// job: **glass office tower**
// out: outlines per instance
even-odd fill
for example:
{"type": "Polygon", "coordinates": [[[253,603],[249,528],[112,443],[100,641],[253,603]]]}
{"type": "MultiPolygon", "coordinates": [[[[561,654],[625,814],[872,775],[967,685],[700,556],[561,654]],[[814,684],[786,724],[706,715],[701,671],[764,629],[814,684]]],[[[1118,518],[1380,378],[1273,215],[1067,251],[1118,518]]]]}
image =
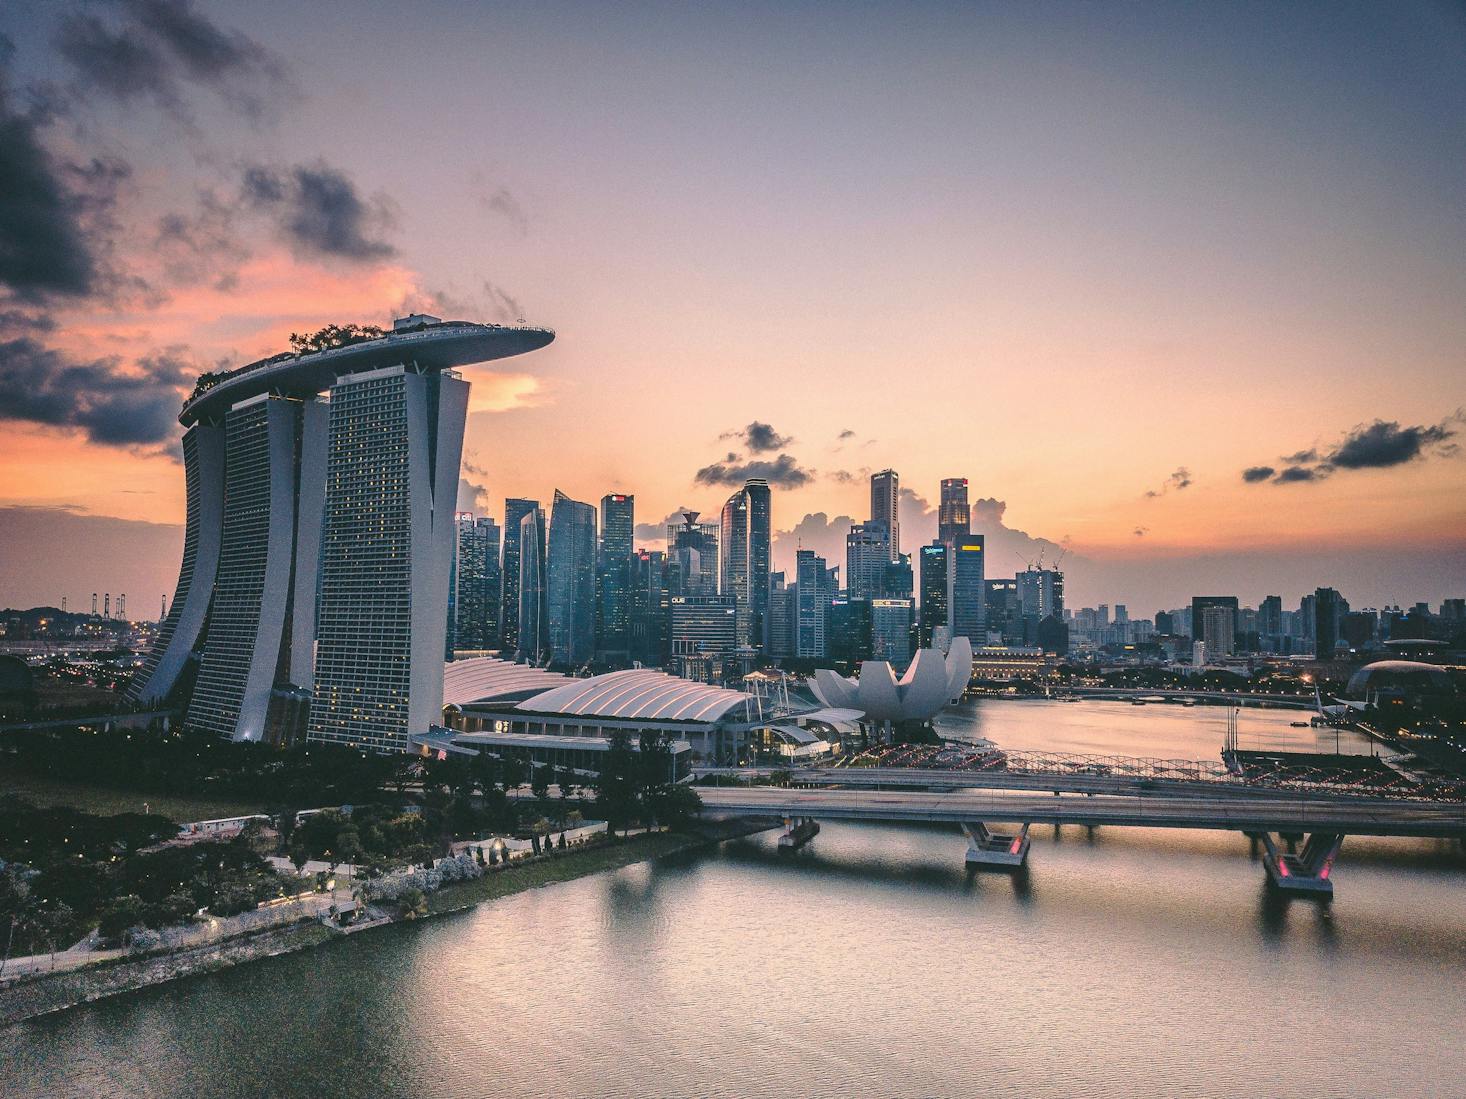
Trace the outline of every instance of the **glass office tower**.
{"type": "Polygon", "coordinates": [[[547,595],[550,653],[555,663],[575,668],[592,659],[595,641],[595,612],[596,510],[591,504],[573,500],[557,489],[553,497],[548,544],[547,595]]]}
{"type": "Polygon", "coordinates": [[[597,592],[596,648],[601,658],[617,664],[629,663],[631,654],[631,605],[634,523],[634,496],[623,494],[606,494],[600,501],[600,532],[596,578],[597,592]]]}

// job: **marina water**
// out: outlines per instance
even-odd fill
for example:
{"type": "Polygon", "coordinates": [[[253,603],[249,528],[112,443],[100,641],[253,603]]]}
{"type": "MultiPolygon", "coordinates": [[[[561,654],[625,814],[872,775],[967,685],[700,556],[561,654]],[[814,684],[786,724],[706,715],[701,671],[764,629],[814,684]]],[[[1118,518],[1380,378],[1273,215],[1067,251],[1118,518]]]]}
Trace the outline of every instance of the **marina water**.
{"type": "MultiPolygon", "coordinates": [[[[0,1031],[0,1094],[7,1096],[567,1096],[1010,1095],[1033,1096],[1455,1096],[1466,1090],[1466,858],[1454,842],[1349,838],[1341,851],[1333,904],[1276,897],[1247,838],[1220,832],[1035,827],[1029,868],[1015,875],[967,872],[957,829],[829,824],[803,852],[780,854],[771,834],[518,895],[451,917],[389,928],[316,949],[158,987],[0,1031]]],[[[1017,749],[1216,760],[1226,726],[1222,708],[1090,702],[980,700],[943,716],[943,731],[1017,749]]],[[[1243,710],[1238,727],[1242,747],[1334,751],[1334,731],[1292,727],[1298,712],[1243,710]]],[[[1369,752],[1365,741],[1343,733],[1341,751],[1369,752]]]]}

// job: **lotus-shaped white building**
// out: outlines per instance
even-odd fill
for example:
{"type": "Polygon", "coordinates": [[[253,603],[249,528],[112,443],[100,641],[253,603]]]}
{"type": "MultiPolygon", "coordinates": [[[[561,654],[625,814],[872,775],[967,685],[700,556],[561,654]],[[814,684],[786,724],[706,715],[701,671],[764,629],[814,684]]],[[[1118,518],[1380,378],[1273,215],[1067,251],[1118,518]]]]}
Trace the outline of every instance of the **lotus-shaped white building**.
{"type": "Polygon", "coordinates": [[[818,669],[809,685],[814,694],[828,707],[862,711],[870,722],[893,722],[929,721],[947,704],[961,697],[970,680],[972,667],[972,647],[968,637],[960,636],[953,640],[946,655],[934,648],[920,649],[903,677],[898,680],[889,661],[863,661],[858,680],[841,676],[829,669],[818,669]]]}

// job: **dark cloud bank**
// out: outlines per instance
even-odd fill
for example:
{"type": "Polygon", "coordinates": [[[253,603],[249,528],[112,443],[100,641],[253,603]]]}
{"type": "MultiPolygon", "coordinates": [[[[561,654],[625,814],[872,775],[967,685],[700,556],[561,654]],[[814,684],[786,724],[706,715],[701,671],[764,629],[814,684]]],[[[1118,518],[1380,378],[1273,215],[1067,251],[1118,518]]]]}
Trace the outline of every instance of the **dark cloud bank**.
{"type": "Polygon", "coordinates": [[[1466,420],[1466,413],[1459,410],[1437,424],[1403,426],[1397,421],[1376,420],[1372,423],[1355,427],[1335,446],[1323,451],[1313,447],[1279,458],[1280,465],[1261,464],[1245,468],[1240,475],[1244,483],[1286,485],[1321,481],[1340,471],[1390,468],[1433,457],[1451,457],[1459,453],[1459,445],[1453,441],[1459,433],[1459,425],[1466,420]]]}
{"type": "MultiPolygon", "coordinates": [[[[0,388],[0,419],[80,431],[91,442],[120,446],[157,445],[174,439],[180,398],[198,371],[184,349],[169,349],[129,363],[113,356],[75,358],[46,345],[45,334],[57,330],[56,310],[70,306],[155,305],[167,295],[128,271],[118,204],[134,176],[130,164],[115,156],[78,157],[73,150],[88,143],[84,127],[67,136],[59,128],[97,104],[116,103],[133,110],[152,105],[188,122],[190,97],[202,88],[236,111],[258,120],[279,97],[294,95],[291,75],[276,55],[244,33],[218,27],[186,0],[124,0],[115,4],[61,8],[52,45],[72,72],[70,85],[14,87],[10,63],[15,46],[0,34],[0,388]]],[[[282,168],[250,164],[239,171],[237,204],[204,189],[195,212],[163,214],[151,244],[171,285],[207,280],[226,290],[248,253],[235,213],[267,219],[299,256],[370,264],[397,254],[383,235],[396,224],[391,205],[383,196],[363,197],[349,177],[324,162],[282,168]]],[[[186,140],[202,142],[198,132],[185,125],[186,140]]]]}

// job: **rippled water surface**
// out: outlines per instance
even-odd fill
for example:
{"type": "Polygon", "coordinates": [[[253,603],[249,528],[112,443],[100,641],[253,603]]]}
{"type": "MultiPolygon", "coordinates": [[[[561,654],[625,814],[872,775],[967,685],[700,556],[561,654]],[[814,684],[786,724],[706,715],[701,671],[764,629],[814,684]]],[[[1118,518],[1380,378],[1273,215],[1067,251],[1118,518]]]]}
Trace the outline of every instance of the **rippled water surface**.
{"type": "MultiPolygon", "coordinates": [[[[457,916],[374,932],[318,949],[142,992],[0,1031],[0,1096],[969,1095],[1458,1096],[1466,1087],[1466,861],[1453,843],[1353,839],[1344,843],[1333,905],[1273,898],[1247,839],[1231,833],[1037,828],[1028,870],[1017,875],[968,873],[956,830],[831,825],[800,853],[781,856],[769,835],[516,896],[457,916]]],[[[1225,730],[1222,710],[1151,705],[982,702],[947,717],[946,731],[969,730],[1011,748],[1214,758],[1225,730]]],[[[1290,713],[1243,714],[1243,746],[1333,749],[1333,734],[1289,727],[1290,713]]]]}

